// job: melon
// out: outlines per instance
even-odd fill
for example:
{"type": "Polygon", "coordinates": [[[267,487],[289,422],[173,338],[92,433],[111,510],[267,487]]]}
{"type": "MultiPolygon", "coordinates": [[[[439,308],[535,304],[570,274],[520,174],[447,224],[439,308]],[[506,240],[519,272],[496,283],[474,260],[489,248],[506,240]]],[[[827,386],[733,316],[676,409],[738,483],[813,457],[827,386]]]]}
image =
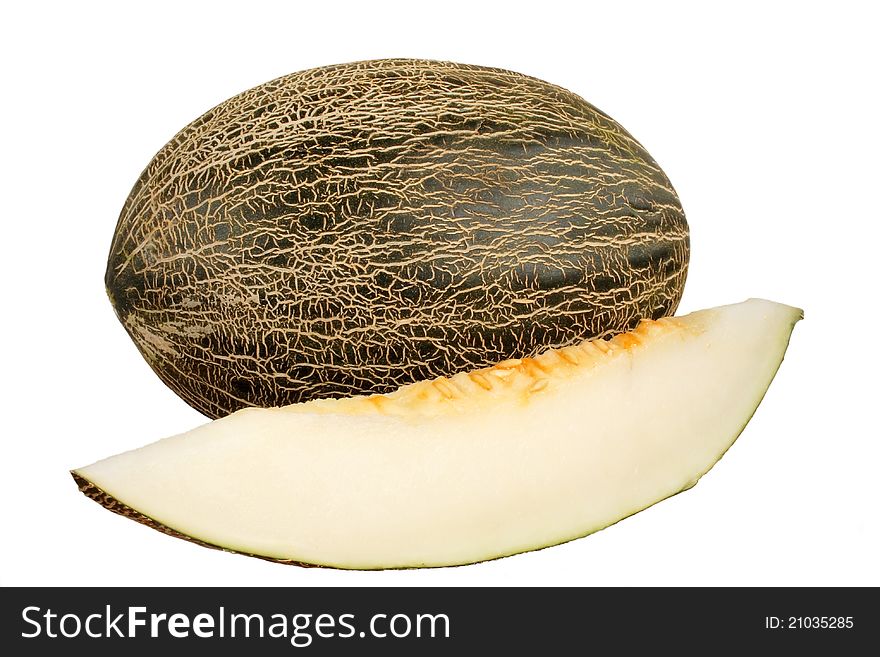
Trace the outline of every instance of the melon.
{"type": "Polygon", "coordinates": [[[801,310],[761,299],[677,317],[643,321],[636,329],[607,340],[595,340],[478,370],[405,386],[392,394],[321,400],[274,409],[248,408],[187,432],[73,471],[83,493],[112,511],[192,542],[282,562],[356,569],[403,568],[467,564],[562,543],[595,532],[695,484],[729,448],[754,413],[783,358],[793,326],[802,316],[801,310]]]}
{"type": "Polygon", "coordinates": [[[119,320],[157,375],[193,407],[212,418],[249,406],[280,406],[313,399],[390,392],[405,384],[488,366],[502,359],[532,357],[542,350],[633,329],[640,320],[674,314],[685,283],[689,253],[688,227],[675,189],[649,152],[612,118],[563,88],[514,72],[446,62],[397,59],[330,66],[287,75],[230,98],[185,127],[148,163],[122,208],[108,258],[104,283],[119,320]]]}

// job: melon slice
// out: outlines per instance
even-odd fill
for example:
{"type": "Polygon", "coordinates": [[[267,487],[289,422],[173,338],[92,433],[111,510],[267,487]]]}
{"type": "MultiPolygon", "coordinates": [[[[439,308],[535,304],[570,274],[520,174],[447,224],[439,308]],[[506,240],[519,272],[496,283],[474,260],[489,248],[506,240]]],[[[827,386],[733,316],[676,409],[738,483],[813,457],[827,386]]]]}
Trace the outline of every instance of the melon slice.
{"type": "Polygon", "coordinates": [[[410,385],[390,394],[315,401],[276,409],[246,409],[187,432],[73,471],[82,491],[109,509],[176,536],[205,545],[284,562],[357,569],[400,568],[467,564],[553,545],[590,534],[695,484],[733,443],[755,411],[782,360],[794,325],[803,315],[799,309],[760,299],[641,324],[637,329],[606,341],[590,341],[482,370],[410,385]]]}

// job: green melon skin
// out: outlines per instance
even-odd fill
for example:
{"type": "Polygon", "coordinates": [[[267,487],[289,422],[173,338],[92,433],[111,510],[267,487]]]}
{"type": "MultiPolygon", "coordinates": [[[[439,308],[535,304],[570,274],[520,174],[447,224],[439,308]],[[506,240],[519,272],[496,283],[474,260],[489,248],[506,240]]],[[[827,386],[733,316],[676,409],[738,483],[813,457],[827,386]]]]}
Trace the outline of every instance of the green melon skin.
{"type": "Polygon", "coordinates": [[[634,328],[641,319],[668,316],[676,310],[685,283],[689,254],[688,226],[676,193],[658,164],[621,125],[577,96],[557,86],[513,72],[445,62],[413,60],[380,60],[318,68],[282,77],[228,99],[184,128],[147,165],[122,209],[109,254],[105,284],[118,317],[151,367],[184,401],[211,418],[248,406],[281,406],[318,398],[389,392],[405,384],[463,371],[634,328]]]}

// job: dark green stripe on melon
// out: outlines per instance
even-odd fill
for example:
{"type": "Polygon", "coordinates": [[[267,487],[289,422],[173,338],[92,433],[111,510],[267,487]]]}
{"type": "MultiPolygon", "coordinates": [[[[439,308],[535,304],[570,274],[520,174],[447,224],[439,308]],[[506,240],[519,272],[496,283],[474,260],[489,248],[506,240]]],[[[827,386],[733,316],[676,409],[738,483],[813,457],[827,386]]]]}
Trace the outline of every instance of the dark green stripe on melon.
{"type": "Polygon", "coordinates": [[[213,418],[248,405],[282,405],[320,397],[389,391],[405,384],[632,328],[640,320],[674,313],[684,287],[689,251],[687,223],[672,184],[646,150],[615,121],[567,90],[516,73],[460,64],[410,60],[384,60],[313,69],[271,81],[224,102],[186,127],[154,157],[135,185],[121,213],[108,262],[106,285],[118,316],[153,369],[177,394],[213,418]]]}

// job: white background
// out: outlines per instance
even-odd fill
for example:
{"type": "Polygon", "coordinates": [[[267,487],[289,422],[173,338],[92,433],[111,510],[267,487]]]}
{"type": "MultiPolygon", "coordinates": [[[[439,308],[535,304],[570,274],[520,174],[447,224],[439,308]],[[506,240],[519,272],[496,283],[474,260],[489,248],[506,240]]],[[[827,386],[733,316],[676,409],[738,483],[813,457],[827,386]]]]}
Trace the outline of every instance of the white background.
{"type": "Polygon", "coordinates": [[[871,3],[737,3],[725,11],[709,3],[335,3],[253,2],[5,3],[0,20],[3,77],[2,128],[2,308],[3,400],[0,583],[7,585],[147,585],[170,584],[290,585],[880,585],[877,466],[879,459],[877,348],[880,181],[878,16],[871,3]],[[739,441],[697,487],[593,536],[554,548],[470,567],[421,571],[351,572],[287,567],[192,546],[111,514],[79,494],[67,470],[187,429],[205,421],[157,380],[116,320],[102,287],[105,262],[116,219],[131,186],[152,155],[183,125],[231,95],[283,74],[320,65],[394,56],[446,59],[512,69],[567,87],[614,116],[652,152],[679,191],[692,231],[692,263],[681,312],[762,296],[805,308],[785,361],[764,402],[739,441]]]}

